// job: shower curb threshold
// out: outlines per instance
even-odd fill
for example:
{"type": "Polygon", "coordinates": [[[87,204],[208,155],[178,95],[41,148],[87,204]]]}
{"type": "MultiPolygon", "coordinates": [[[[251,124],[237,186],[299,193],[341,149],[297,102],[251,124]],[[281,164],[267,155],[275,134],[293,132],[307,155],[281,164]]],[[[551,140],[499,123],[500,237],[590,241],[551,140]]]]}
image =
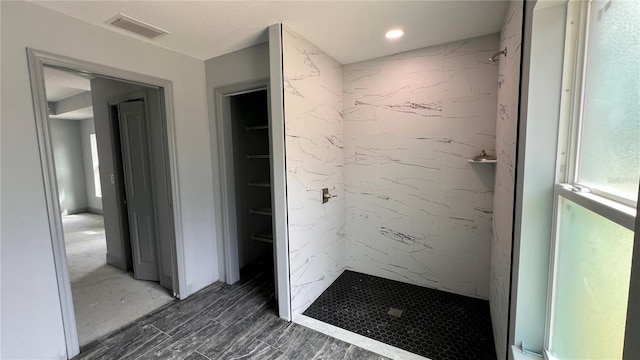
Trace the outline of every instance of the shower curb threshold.
{"type": "Polygon", "coordinates": [[[430,359],[384,343],[338,327],[301,314],[293,315],[293,322],[324,334],[346,342],[391,359],[406,360],[432,360],[430,359]]]}

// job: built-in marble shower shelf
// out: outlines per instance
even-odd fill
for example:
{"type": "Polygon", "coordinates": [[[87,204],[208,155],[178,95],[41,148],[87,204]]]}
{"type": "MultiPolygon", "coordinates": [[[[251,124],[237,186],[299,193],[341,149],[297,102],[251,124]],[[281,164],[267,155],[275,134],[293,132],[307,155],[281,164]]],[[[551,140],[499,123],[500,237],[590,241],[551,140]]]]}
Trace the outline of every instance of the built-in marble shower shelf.
{"type": "Polygon", "coordinates": [[[490,164],[496,164],[497,162],[497,160],[480,160],[468,159],[469,164],[470,163],[479,164],[483,163],[490,164]]]}
{"type": "Polygon", "coordinates": [[[273,235],[270,233],[262,233],[251,236],[251,239],[257,241],[273,244],[273,235]]]}
{"type": "Polygon", "coordinates": [[[260,125],[256,126],[247,126],[246,125],[245,130],[249,131],[264,130],[268,129],[268,125],[260,125]]]}
{"type": "Polygon", "coordinates": [[[254,208],[250,210],[251,215],[252,214],[259,215],[271,216],[272,214],[272,209],[270,208],[254,208]]]}
{"type": "Polygon", "coordinates": [[[247,184],[251,187],[258,187],[269,188],[271,187],[271,183],[267,182],[251,182],[247,184]]]}
{"type": "Polygon", "coordinates": [[[270,157],[270,155],[266,154],[250,154],[252,155],[247,155],[247,158],[250,159],[269,159],[270,157]]]}

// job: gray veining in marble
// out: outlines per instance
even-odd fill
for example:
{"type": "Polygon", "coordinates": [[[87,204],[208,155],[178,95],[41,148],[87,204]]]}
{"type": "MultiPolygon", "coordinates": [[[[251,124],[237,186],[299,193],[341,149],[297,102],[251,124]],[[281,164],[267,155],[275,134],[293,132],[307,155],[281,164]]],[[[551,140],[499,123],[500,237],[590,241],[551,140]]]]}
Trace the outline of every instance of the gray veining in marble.
{"type": "Polygon", "coordinates": [[[74,360],[99,359],[167,359],[175,360],[256,359],[381,359],[385,358],[302,326],[282,320],[275,313],[276,304],[273,298],[273,275],[255,271],[252,275],[245,275],[239,283],[231,286],[220,283],[216,283],[185,300],[172,303],[87,346],[74,360]],[[171,334],[157,328],[154,323],[171,330],[171,334]]]}
{"type": "Polygon", "coordinates": [[[498,70],[499,76],[498,102],[496,132],[496,148],[497,156],[494,205],[493,236],[491,252],[490,292],[490,304],[497,358],[505,360],[508,349],[507,341],[511,263],[511,257],[515,180],[515,169],[519,99],[521,46],[523,13],[523,1],[511,1],[503,25],[500,38],[500,49],[508,47],[508,55],[500,59],[498,70]]]}
{"type": "Polygon", "coordinates": [[[287,183],[288,224],[291,290],[291,306],[294,316],[305,310],[345,269],[344,212],[344,185],[343,166],[344,162],[343,141],[343,77],[342,66],[321,50],[288,28],[283,26],[282,43],[283,51],[284,101],[287,183]],[[326,203],[322,203],[321,188],[328,188],[330,193],[336,196],[326,203]]]}
{"type": "Polygon", "coordinates": [[[499,48],[499,36],[495,34],[455,42],[348,65],[342,67],[319,49],[289,29],[283,28],[283,65],[285,88],[285,113],[292,308],[294,315],[304,310],[345,268],[391,279],[485,299],[490,297],[489,288],[495,166],[470,164],[467,160],[485,150],[491,154],[495,153],[498,76],[497,67],[484,61],[499,48]],[[337,197],[321,205],[319,189],[327,186],[337,197]]]}
{"type": "Polygon", "coordinates": [[[489,298],[489,277],[492,228],[494,173],[493,165],[477,166],[466,161],[484,150],[495,154],[495,124],[497,96],[497,66],[483,62],[498,49],[498,35],[494,34],[412,51],[344,66],[344,133],[347,269],[395,280],[485,299],[489,298]]]}

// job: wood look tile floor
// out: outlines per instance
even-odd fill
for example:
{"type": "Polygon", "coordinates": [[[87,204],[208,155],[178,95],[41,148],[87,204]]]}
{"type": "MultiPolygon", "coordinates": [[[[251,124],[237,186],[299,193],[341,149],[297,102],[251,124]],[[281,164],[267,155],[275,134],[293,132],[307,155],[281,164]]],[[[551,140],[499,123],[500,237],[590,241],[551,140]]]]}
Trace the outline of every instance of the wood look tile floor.
{"type": "Polygon", "coordinates": [[[182,301],[173,302],[84,347],[74,359],[185,359],[192,360],[235,359],[387,359],[381,356],[299,325],[285,321],[277,317],[275,308],[273,275],[255,268],[243,273],[243,278],[238,284],[228,285],[218,282],[182,301]]]}

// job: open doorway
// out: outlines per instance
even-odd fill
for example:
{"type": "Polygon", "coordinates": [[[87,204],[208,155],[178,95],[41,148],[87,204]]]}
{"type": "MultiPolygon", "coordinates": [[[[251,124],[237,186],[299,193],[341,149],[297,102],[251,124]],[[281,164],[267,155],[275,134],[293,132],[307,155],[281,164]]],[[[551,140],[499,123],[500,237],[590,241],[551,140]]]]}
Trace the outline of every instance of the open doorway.
{"type": "MultiPolygon", "coordinates": [[[[175,227],[181,225],[173,218],[174,180],[170,175],[175,162],[171,160],[173,136],[166,114],[165,88],[131,80],[146,77],[29,50],[33,90],[49,213],[65,331],[68,358],[78,354],[81,346],[117,329],[179,297],[178,244],[175,227]],[[121,72],[127,80],[117,79],[121,72]]],[[[164,84],[160,79],[149,78],[151,83],[164,84]]]]}
{"type": "Polygon", "coordinates": [[[242,270],[249,272],[259,269],[273,280],[275,298],[278,302],[278,313],[281,313],[278,291],[278,276],[276,247],[277,241],[274,230],[278,225],[274,215],[273,159],[272,155],[271,126],[269,103],[269,93],[266,81],[252,84],[241,84],[215,89],[218,106],[218,115],[221,120],[218,124],[218,138],[221,148],[221,168],[225,191],[223,196],[224,216],[225,280],[230,285],[241,279],[242,270]]]}
{"type": "MultiPolygon", "coordinates": [[[[152,141],[146,130],[156,118],[161,118],[160,110],[147,111],[147,104],[158,106],[160,102],[156,89],[78,73],[64,69],[44,67],[44,76],[49,114],[48,120],[51,136],[67,263],[70,279],[79,344],[81,348],[96,339],[117,329],[173,300],[172,293],[172,265],[169,239],[155,234],[159,231],[166,231],[157,222],[167,223],[170,215],[162,204],[154,205],[168,202],[166,182],[153,183],[154,174],[163,179],[164,166],[151,164],[151,149],[164,153],[164,149],[151,148],[153,143],[162,144],[159,140],[152,141]],[[104,199],[108,206],[103,206],[103,181],[105,185],[104,199]],[[152,175],[152,168],[162,168],[152,175]]],[[[149,135],[163,136],[159,131],[149,135]]]]}

